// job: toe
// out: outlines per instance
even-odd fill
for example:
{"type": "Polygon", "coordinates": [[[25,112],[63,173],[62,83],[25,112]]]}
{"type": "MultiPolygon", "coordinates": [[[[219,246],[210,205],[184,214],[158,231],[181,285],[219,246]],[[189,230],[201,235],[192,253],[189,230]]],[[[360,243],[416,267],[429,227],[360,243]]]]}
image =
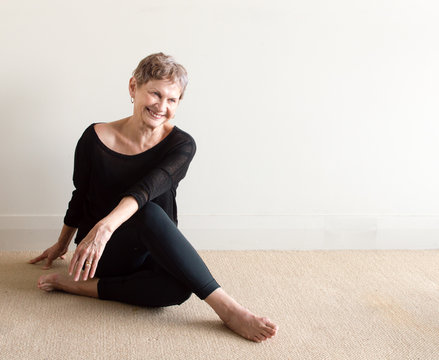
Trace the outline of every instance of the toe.
{"type": "Polygon", "coordinates": [[[268,319],[264,319],[267,321],[265,321],[265,325],[269,328],[270,328],[276,332],[278,330],[278,326],[272,322],[268,319]]]}
{"type": "Polygon", "coordinates": [[[263,330],[268,334],[272,336],[276,334],[276,329],[270,328],[272,327],[265,326],[263,330]]]}
{"type": "Polygon", "coordinates": [[[263,320],[265,324],[266,325],[270,327],[274,328],[277,326],[268,318],[264,317],[263,320]]]}
{"type": "Polygon", "coordinates": [[[259,335],[255,335],[253,338],[254,341],[259,343],[263,341],[264,339],[259,335]]]}
{"type": "Polygon", "coordinates": [[[265,338],[271,338],[274,334],[271,333],[267,331],[263,330],[262,329],[261,333],[264,337],[265,335],[265,338]]]}

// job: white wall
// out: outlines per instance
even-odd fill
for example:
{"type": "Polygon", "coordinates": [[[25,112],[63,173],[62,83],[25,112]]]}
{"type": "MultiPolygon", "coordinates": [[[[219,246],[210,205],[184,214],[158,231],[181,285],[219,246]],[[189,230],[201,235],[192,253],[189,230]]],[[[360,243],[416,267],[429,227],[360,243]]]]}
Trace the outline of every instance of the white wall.
{"type": "MultiPolygon", "coordinates": [[[[34,216],[50,223],[46,215],[63,216],[72,188],[71,177],[74,145],[88,123],[114,120],[130,115],[131,107],[127,90],[128,79],[140,59],[153,52],[162,51],[175,56],[189,71],[190,83],[175,120],[176,125],[191,133],[197,141],[198,151],[187,178],[182,182],[178,198],[181,217],[190,221],[190,215],[223,215],[239,219],[242,214],[264,216],[274,220],[277,215],[287,215],[288,222],[296,216],[353,216],[380,219],[389,216],[410,220],[426,217],[439,230],[439,174],[437,157],[439,153],[439,44],[438,2],[431,0],[349,0],[319,1],[263,0],[219,1],[193,0],[106,1],[4,0],[0,4],[0,92],[0,169],[2,177],[0,191],[0,227],[15,221],[20,224],[34,216]]],[[[226,221],[212,226],[224,227],[226,221]]]]}

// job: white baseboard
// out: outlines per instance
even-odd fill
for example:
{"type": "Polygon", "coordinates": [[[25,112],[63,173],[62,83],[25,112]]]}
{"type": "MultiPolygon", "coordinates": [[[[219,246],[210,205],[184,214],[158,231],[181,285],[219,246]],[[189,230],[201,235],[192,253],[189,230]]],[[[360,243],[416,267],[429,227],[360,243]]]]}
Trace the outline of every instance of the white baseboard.
{"type": "Polygon", "coordinates": [[[57,215],[0,215],[0,230],[41,230],[58,229],[60,230],[63,224],[63,216],[57,215]]]}
{"type": "MultiPolygon", "coordinates": [[[[434,249],[439,248],[439,215],[410,216],[405,215],[270,215],[180,215],[179,227],[186,236],[197,249],[278,249],[307,250],[322,249],[326,250],[337,249],[434,249]]],[[[10,250],[39,249],[48,245],[55,241],[61,228],[63,217],[56,215],[34,216],[21,216],[8,215],[0,217],[0,250],[10,250]]]]}

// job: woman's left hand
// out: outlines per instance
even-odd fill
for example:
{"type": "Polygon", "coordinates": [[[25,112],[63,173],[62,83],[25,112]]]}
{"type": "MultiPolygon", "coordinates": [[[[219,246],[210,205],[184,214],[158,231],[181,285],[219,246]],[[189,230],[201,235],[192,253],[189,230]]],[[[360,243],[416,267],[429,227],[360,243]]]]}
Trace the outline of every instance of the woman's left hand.
{"type": "Polygon", "coordinates": [[[70,263],[69,270],[69,274],[74,276],[74,280],[77,281],[81,278],[81,271],[85,262],[85,266],[82,277],[82,280],[86,280],[94,277],[98,263],[101,257],[107,242],[108,242],[112,235],[112,233],[105,224],[97,223],[78,245],[70,263]]]}

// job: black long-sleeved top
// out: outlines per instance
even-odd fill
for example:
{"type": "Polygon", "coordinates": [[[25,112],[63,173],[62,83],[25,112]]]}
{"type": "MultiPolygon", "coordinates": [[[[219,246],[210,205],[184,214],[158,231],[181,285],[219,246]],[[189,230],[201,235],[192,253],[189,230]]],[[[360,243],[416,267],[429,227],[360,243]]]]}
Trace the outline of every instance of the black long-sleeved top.
{"type": "Polygon", "coordinates": [[[191,161],[196,151],[196,145],[194,139],[188,134],[175,126],[169,134],[159,143],[147,151],[134,155],[128,155],[117,153],[106,146],[97,135],[92,124],[83,133],[76,146],[74,165],[73,182],[75,187],[64,218],[64,223],[69,226],[78,228],[78,233],[74,242],[79,243],[96,223],[111,212],[124,196],[133,196],[136,200],[140,209],[148,201],[152,201],[161,206],[171,219],[177,224],[176,190],[179,182],[185,176],[191,161]]]}

